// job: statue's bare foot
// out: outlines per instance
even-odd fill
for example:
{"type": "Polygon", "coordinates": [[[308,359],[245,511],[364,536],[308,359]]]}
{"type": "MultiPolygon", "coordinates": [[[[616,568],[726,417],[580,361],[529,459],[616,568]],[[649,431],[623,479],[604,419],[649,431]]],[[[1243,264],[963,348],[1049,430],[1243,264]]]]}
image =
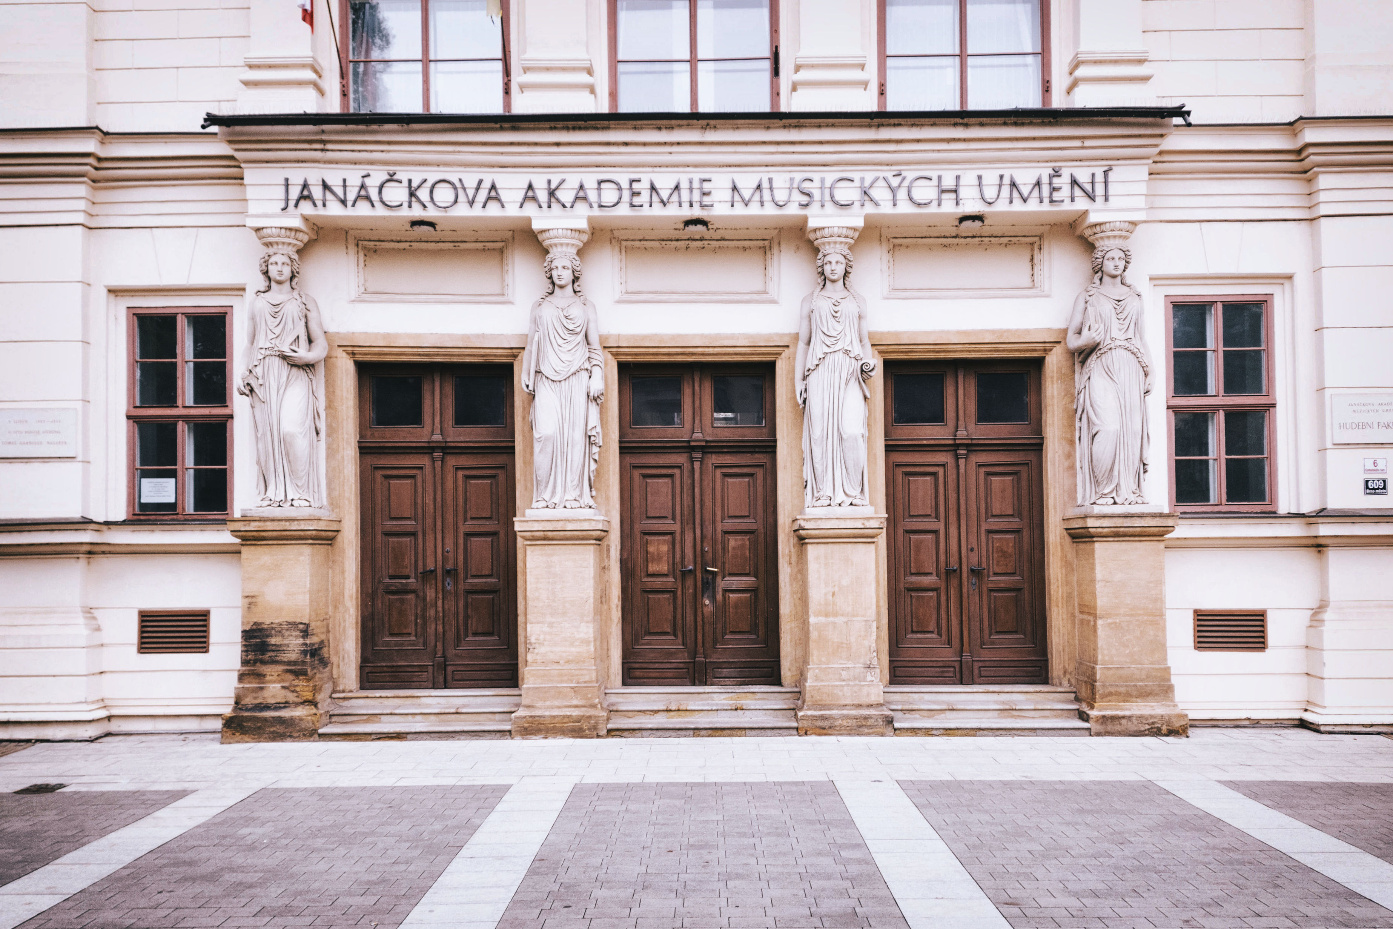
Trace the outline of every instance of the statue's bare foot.
{"type": "Polygon", "coordinates": [[[291,500],[288,505],[292,507],[309,507],[313,505],[308,498],[298,497],[291,500]]]}
{"type": "Polygon", "coordinates": [[[818,507],[832,506],[832,502],[830,496],[816,497],[812,505],[818,507]]]}
{"type": "Polygon", "coordinates": [[[572,500],[568,500],[563,503],[563,508],[571,509],[584,508],[582,504],[578,501],[572,500]]]}
{"type": "Polygon", "coordinates": [[[849,505],[856,506],[864,506],[868,505],[866,499],[859,496],[854,498],[850,501],[849,505]]]}
{"type": "Polygon", "coordinates": [[[1095,500],[1095,505],[1115,505],[1117,502],[1114,496],[1110,495],[1100,497],[1095,500]]]}

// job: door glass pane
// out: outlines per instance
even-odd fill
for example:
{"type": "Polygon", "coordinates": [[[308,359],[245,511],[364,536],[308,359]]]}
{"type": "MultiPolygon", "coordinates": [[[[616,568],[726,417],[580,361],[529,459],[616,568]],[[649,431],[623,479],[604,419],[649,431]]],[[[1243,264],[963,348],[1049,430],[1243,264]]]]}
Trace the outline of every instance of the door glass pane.
{"type": "Polygon", "coordinates": [[[221,467],[227,465],[227,426],[223,421],[207,423],[186,423],[186,466],[212,466],[221,467]]]}
{"type": "Polygon", "coordinates": [[[433,62],[431,66],[430,107],[432,112],[468,114],[503,113],[503,70],[501,60],[489,61],[455,61],[433,62]]]}
{"type": "Polygon", "coordinates": [[[1236,395],[1256,395],[1265,393],[1265,350],[1223,351],[1224,394],[1236,395]]]}
{"type": "Polygon", "coordinates": [[[620,62],[617,67],[618,77],[618,111],[623,112],[687,112],[691,110],[689,65],[686,61],[676,62],[620,62]]]}
{"type": "Polygon", "coordinates": [[[434,59],[500,59],[502,54],[502,21],[501,12],[490,19],[487,12],[488,0],[430,0],[428,8],[430,19],[430,57],[434,59]]]}
{"type": "Polygon", "coordinates": [[[177,362],[141,362],[137,364],[137,406],[176,406],[178,402],[177,389],[177,362]]]}
{"type": "Polygon", "coordinates": [[[1213,457],[1216,453],[1215,413],[1209,412],[1175,412],[1174,417],[1174,454],[1178,457],[1213,457]]]}
{"type": "Polygon", "coordinates": [[[966,7],[968,53],[975,54],[1035,53],[1040,51],[1040,17],[1039,0],[967,0],[966,7]]]}
{"type": "Polygon", "coordinates": [[[756,112],[769,110],[771,104],[769,60],[758,60],[698,62],[698,109],[703,112],[756,112]]]}
{"type": "Polygon", "coordinates": [[[1193,459],[1189,460],[1175,460],[1176,500],[1177,504],[1217,504],[1216,462],[1212,459],[1193,459]]]}
{"type": "Polygon", "coordinates": [[[419,0],[350,0],[350,59],[364,59],[421,58],[421,12],[419,0]]]}
{"type": "Polygon", "coordinates": [[[689,58],[690,9],[688,0],[617,0],[617,60],[668,60],[689,58]]]}
{"type": "Polygon", "coordinates": [[[1225,456],[1261,456],[1267,454],[1266,420],[1266,411],[1225,411],[1224,416],[1225,456]]]}
{"type": "Polygon", "coordinates": [[[957,22],[958,0],[885,0],[885,26],[886,54],[891,55],[955,55],[958,51],[959,30],[957,22]]]}
{"type": "Polygon", "coordinates": [[[1222,309],[1223,329],[1223,342],[1225,348],[1237,348],[1244,347],[1256,348],[1264,346],[1263,304],[1225,304],[1222,309]]]}
{"type": "Polygon", "coordinates": [[[1225,495],[1227,503],[1267,503],[1268,499],[1266,476],[1267,462],[1266,458],[1241,458],[1225,460],[1225,495]]]}
{"type": "Polygon", "coordinates": [[[941,373],[919,373],[915,374],[893,374],[892,382],[893,423],[902,425],[917,424],[945,424],[945,375],[941,373]]]}
{"type": "Polygon", "coordinates": [[[176,337],[177,317],[173,315],[165,316],[140,316],[136,318],[137,338],[137,358],[146,359],[176,359],[177,342],[176,337]]]}
{"type": "Polygon", "coordinates": [[[635,427],[682,427],[682,379],[678,377],[641,377],[630,378],[631,402],[631,424],[635,427]]]}
{"type": "Polygon", "coordinates": [[[1192,396],[1211,395],[1215,393],[1214,360],[1212,351],[1175,351],[1173,357],[1174,394],[1178,396],[1192,396]]]}
{"type": "Polygon", "coordinates": [[[770,51],[769,0],[697,0],[697,38],[698,58],[768,58],[770,51]]]}
{"type": "Polygon", "coordinates": [[[227,471],[223,468],[205,468],[186,471],[186,508],[188,512],[198,512],[215,513],[227,511],[227,471]]]}
{"type": "Polygon", "coordinates": [[[1028,375],[1023,372],[1004,372],[1000,373],[980,373],[976,376],[977,398],[977,422],[981,424],[1002,423],[1025,423],[1029,421],[1028,393],[1028,375]]]}
{"type": "Polygon", "coordinates": [[[1172,306],[1172,343],[1174,348],[1213,348],[1213,306],[1206,304],[1177,304],[1172,306]]]}
{"type": "Polygon", "coordinates": [[[454,377],[454,404],[453,421],[455,426],[506,426],[507,377],[499,375],[470,376],[454,377]]]}
{"type": "Polygon", "coordinates": [[[354,112],[419,112],[422,105],[422,69],[419,61],[409,62],[355,63],[351,65],[352,88],[351,95],[351,107],[354,112]]]}
{"type": "Polygon", "coordinates": [[[1008,55],[1010,56],[968,57],[968,109],[1006,109],[1020,107],[1037,107],[1041,105],[1040,55],[1008,55]]]}
{"type": "Polygon", "coordinates": [[[137,454],[136,463],[138,467],[174,467],[177,463],[177,422],[161,422],[159,423],[138,423],[136,427],[137,435],[137,454]]]}
{"type": "Polygon", "coordinates": [[[226,357],[226,316],[186,316],[186,357],[194,359],[222,359],[226,357]]]}
{"type": "Polygon", "coordinates": [[[370,378],[371,408],[371,425],[376,427],[393,426],[423,426],[422,381],[421,376],[374,376],[370,378]]]}
{"type": "Polygon", "coordinates": [[[221,406],[227,404],[226,375],[226,361],[214,361],[210,362],[186,362],[186,403],[190,405],[221,406]]]}
{"type": "Polygon", "coordinates": [[[955,110],[961,108],[958,58],[886,58],[886,107],[891,110],[955,110]]]}
{"type": "Polygon", "coordinates": [[[713,394],[713,420],[715,426],[761,426],[765,425],[764,412],[764,378],[759,375],[740,375],[736,376],[716,376],[712,378],[713,394]]]}

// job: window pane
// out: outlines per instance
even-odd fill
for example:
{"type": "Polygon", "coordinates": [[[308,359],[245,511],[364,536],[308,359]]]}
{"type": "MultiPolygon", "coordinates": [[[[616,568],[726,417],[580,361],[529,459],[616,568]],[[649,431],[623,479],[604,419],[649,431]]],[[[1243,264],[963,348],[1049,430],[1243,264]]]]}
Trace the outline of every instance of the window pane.
{"type": "Polygon", "coordinates": [[[703,112],[756,112],[769,110],[771,105],[770,70],[769,60],[750,61],[715,61],[698,63],[698,109],[703,112]]]}
{"type": "Polygon", "coordinates": [[[1178,351],[1173,353],[1174,394],[1178,396],[1194,396],[1211,395],[1215,393],[1214,374],[1214,353],[1210,351],[1178,351]]]}
{"type": "Polygon", "coordinates": [[[137,512],[146,513],[170,513],[177,512],[177,471],[173,469],[155,470],[143,470],[137,470],[137,512]]]}
{"type": "Polygon", "coordinates": [[[888,58],[886,62],[886,105],[888,110],[955,110],[961,108],[958,58],[888,58]]]}
{"type": "Polygon", "coordinates": [[[630,382],[632,407],[631,424],[636,427],[676,427],[682,425],[681,407],[682,381],[680,377],[633,377],[630,382]]]}
{"type": "Polygon", "coordinates": [[[968,57],[968,109],[1004,109],[1020,107],[1037,107],[1041,105],[1040,57],[1036,55],[1017,56],[968,57]]]}
{"type": "Polygon", "coordinates": [[[502,375],[471,376],[454,377],[454,404],[453,421],[455,426],[506,426],[507,379],[502,375]]]}
{"type": "Polygon", "coordinates": [[[1265,350],[1225,351],[1223,353],[1224,393],[1235,395],[1259,395],[1265,393],[1265,350]]]}
{"type": "Polygon", "coordinates": [[[1181,504],[1218,504],[1215,460],[1175,460],[1176,488],[1176,503],[1181,504]]]}
{"type": "Polygon", "coordinates": [[[1266,422],[1267,418],[1265,411],[1225,411],[1224,416],[1225,456],[1259,456],[1267,454],[1266,422]]]}
{"type": "Polygon", "coordinates": [[[1268,503],[1267,482],[1266,478],[1267,458],[1225,459],[1225,495],[1227,503],[1268,503]]]}
{"type": "Polygon", "coordinates": [[[178,405],[177,384],[177,362],[139,362],[137,366],[137,406],[174,406],[178,405]]]}
{"type": "Polygon", "coordinates": [[[891,55],[932,55],[957,54],[959,31],[957,22],[958,0],[886,0],[885,13],[886,54],[891,55]]]}
{"type": "Polygon", "coordinates": [[[742,375],[738,376],[713,376],[713,420],[715,426],[761,426],[765,425],[764,412],[764,377],[757,375],[742,375]]]}
{"type": "Polygon", "coordinates": [[[502,59],[502,17],[500,13],[491,19],[487,14],[487,0],[430,0],[428,7],[430,19],[430,57],[434,59],[502,59]]]}
{"type": "Polygon", "coordinates": [[[186,357],[196,359],[222,359],[226,357],[226,316],[186,316],[186,357]]]}
{"type": "Polygon", "coordinates": [[[1215,413],[1210,412],[1175,412],[1174,417],[1174,454],[1178,457],[1213,457],[1216,453],[1215,413]]]}
{"type": "Polygon", "coordinates": [[[503,70],[501,61],[464,61],[460,62],[433,62],[431,66],[430,107],[432,112],[449,113],[502,113],[504,108],[503,89],[503,70]]]}
{"type": "Polygon", "coordinates": [[[421,58],[421,14],[419,0],[350,0],[350,59],[421,58]]]}
{"type": "Polygon", "coordinates": [[[176,359],[177,341],[176,337],[177,315],[166,316],[139,316],[136,321],[137,333],[137,357],[145,359],[176,359]]]}
{"type": "Polygon", "coordinates": [[[1023,372],[981,373],[976,376],[977,398],[977,420],[978,424],[1001,423],[1024,423],[1029,421],[1028,396],[1028,375],[1023,372]]]}
{"type": "Polygon", "coordinates": [[[967,0],[967,41],[969,54],[994,53],[1032,53],[1040,51],[1040,19],[1039,0],[967,0]]]}
{"type": "Polygon", "coordinates": [[[206,405],[221,406],[227,404],[226,375],[226,361],[216,361],[214,362],[186,362],[186,403],[193,405],[206,405]]]}
{"type": "Polygon", "coordinates": [[[355,63],[351,65],[352,88],[351,105],[354,112],[419,112],[422,104],[422,73],[420,61],[415,62],[355,63]]]}
{"type": "Polygon", "coordinates": [[[894,374],[892,380],[893,423],[898,424],[945,424],[945,375],[941,373],[923,373],[919,374],[894,374]]]}
{"type": "Polygon", "coordinates": [[[617,0],[618,61],[689,59],[689,44],[690,14],[688,0],[617,0]]]}
{"type": "Polygon", "coordinates": [[[209,468],[207,469],[192,469],[186,472],[186,511],[191,512],[219,513],[227,511],[227,470],[223,468],[209,468]]]}
{"type": "Polygon", "coordinates": [[[697,0],[697,45],[699,58],[767,58],[770,54],[771,39],[768,0],[697,0]]]}
{"type": "Polygon", "coordinates": [[[1259,347],[1264,346],[1263,304],[1225,304],[1222,309],[1223,327],[1224,348],[1259,347]]]}
{"type": "MultiPolygon", "coordinates": [[[[685,62],[643,62],[618,64],[618,108],[620,112],[686,112],[691,110],[689,64],[685,62]]],[[[764,106],[768,106],[767,97],[764,106]]]]}
{"type": "Polygon", "coordinates": [[[191,466],[211,466],[222,467],[227,465],[227,424],[221,421],[208,423],[186,423],[186,437],[185,464],[191,466]]]}
{"type": "Polygon", "coordinates": [[[177,463],[177,422],[160,422],[158,423],[140,423],[136,424],[137,440],[137,452],[136,463],[138,467],[174,467],[177,463]]]}
{"type": "Polygon", "coordinates": [[[1213,348],[1213,306],[1206,304],[1177,304],[1172,307],[1172,321],[1173,325],[1172,342],[1174,348],[1213,348]]]}
{"type": "Polygon", "coordinates": [[[423,426],[422,411],[422,378],[418,376],[374,376],[370,378],[371,390],[371,425],[376,427],[393,426],[423,426]]]}

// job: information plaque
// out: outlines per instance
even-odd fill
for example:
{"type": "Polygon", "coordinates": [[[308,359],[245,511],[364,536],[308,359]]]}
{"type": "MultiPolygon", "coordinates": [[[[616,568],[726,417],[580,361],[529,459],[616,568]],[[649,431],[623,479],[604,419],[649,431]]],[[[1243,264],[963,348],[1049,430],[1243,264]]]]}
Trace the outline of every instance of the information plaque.
{"type": "Polygon", "coordinates": [[[71,408],[0,408],[0,458],[75,458],[78,454],[78,410],[71,408]]]}

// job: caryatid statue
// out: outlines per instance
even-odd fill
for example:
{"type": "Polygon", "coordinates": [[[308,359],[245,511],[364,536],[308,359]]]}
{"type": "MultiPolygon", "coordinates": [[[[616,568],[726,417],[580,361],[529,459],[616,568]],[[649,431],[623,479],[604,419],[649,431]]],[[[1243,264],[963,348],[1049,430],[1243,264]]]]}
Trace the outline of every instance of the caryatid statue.
{"type": "Polygon", "coordinates": [[[533,396],[531,418],[534,446],[534,485],[532,509],[594,509],[594,483],[601,441],[600,404],[604,395],[603,359],[600,348],[596,307],[580,290],[581,264],[576,252],[589,236],[581,229],[540,230],[538,236],[549,251],[544,266],[549,290],[532,308],[521,376],[522,388],[533,396]]]}
{"type": "Polygon", "coordinates": [[[324,483],[319,444],[321,432],[322,361],[327,353],[327,342],[316,301],[298,287],[300,267],[296,252],[309,236],[297,229],[265,228],[256,231],[266,250],[259,264],[265,286],[253,296],[248,313],[246,353],[247,366],[236,384],[239,394],[249,397],[257,466],[257,493],[259,507],[316,508],[324,506],[324,483]]]}
{"type": "Polygon", "coordinates": [[[1143,308],[1140,293],[1126,281],[1126,272],[1131,262],[1131,252],[1124,244],[1128,233],[1103,233],[1091,236],[1096,246],[1092,259],[1093,282],[1078,296],[1070,320],[1066,344],[1075,353],[1076,392],[1077,489],[1079,506],[1145,503],[1142,480],[1148,466],[1148,429],[1145,399],[1152,386],[1143,328],[1143,308]]]}
{"type": "Polygon", "coordinates": [[[862,506],[869,505],[866,476],[869,381],[877,367],[870,347],[865,300],[848,286],[853,260],[849,249],[859,230],[846,227],[817,227],[808,233],[818,248],[817,271],[819,286],[802,301],[795,369],[797,398],[804,411],[803,452],[806,507],[862,506]]]}

